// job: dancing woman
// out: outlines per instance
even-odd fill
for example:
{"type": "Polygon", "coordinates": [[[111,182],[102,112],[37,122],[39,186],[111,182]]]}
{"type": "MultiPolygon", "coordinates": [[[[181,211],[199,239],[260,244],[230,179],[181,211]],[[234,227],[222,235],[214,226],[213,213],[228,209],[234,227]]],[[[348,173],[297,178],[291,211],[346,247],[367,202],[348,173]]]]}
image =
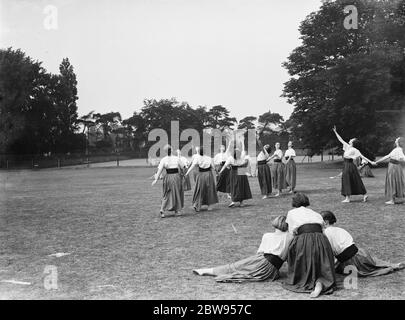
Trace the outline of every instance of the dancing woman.
{"type": "Polygon", "coordinates": [[[272,177],[273,183],[273,187],[277,190],[276,197],[280,196],[280,195],[285,187],[286,182],[285,181],[285,174],[284,165],[282,161],[283,156],[283,152],[280,148],[280,144],[278,141],[275,145],[275,151],[272,156],[271,156],[267,159],[267,163],[273,159],[272,177]]]}
{"type": "Polygon", "coordinates": [[[294,237],[289,247],[287,257],[288,267],[287,280],[282,286],[287,289],[296,292],[310,293],[310,297],[317,298],[322,292],[327,293],[332,293],[336,285],[335,279],[334,260],[332,249],[327,238],[323,233],[322,227],[324,222],[322,216],[318,213],[308,208],[310,204],[307,196],[301,193],[296,193],[292,199],[292,206],[295,208],[288,212],[286,220],[290,232],[294,237]]]}
{"type": "MultiPolygon", "coordinates": [[[[252,196],[248,178],[245,172],[247,165],[248,167],[249,160],[246,155],[244,147],[244,143],[243,138],[241,140],[242,150],[235,148],[233,156],[229,156],[227,160],[221,170],[220,174],[229,166],[231,166],[230,179],[231,203],[227,206],[234,207],[238,201],[240,207],[244,206],[242,201],[247,200],[252,198],[252,196]]],[[[233,141],[228,142],[233,144],[233,141]]]]}
{"type": "Polygon", "coordinates": [[[356,166],[353,162],[359,157],[367,162],[372,163],[372,161],[362,155],[360,151],[355,147],[358,143],[356,138],[349,139],[351,140],[347,144],[337,132],[335,125],[332,130],[335,134],[338,140],[342,143],[344,152],[344,165],[342,175],[342,183],[341,194],[346,197],[342,202],[346,203],[350,202],[350,197],[353,195],[363,195],[363,202],[367,201],[368,197],[366,189],[363,183],[358,170],[356,166]]]}
{"type": "Polygon", "coordinates": [[[357,270],[358,277],[379,276],[387,274],[397,270],[403,269],[405,266],[404,262],[395,264],[378,259],[365,250],[356,246],[351,235],[344,229],[334,226],[337,220],[335,215],[329,211],[322,211],[321,216],[323,217],[325,226],[324,233],[328,239],[338,263],[335,264],[336,272],[340,274],[350,274],[353,270],[347,270],[346,266],[354,266],[357,270]]]}
{"type": "Polygon", "coordinates": [[[288,148],[285,153],[284,156],[286,160],[285,167],[285,179],[287,184],[289,188],[289,192],[292,193],[294,192],[296,185],[296,164],[294,160],[296,156],[295,149],[294,151],[292,141],[288,141],[288,148]]]}
{"type": "Polygon", "coordinates": [[[187,172],[187,168],[188,168],[190,164],[187,158],[181,155],[181,151],[179,150],[177,150],[177,154],[179,158],[181,165],[181,171],[180,173],[182,178],[183,184],[183,190],[186,191],[187,191],[191,190],[191,186],[190,177],[187,175],[186,177],[185,173],[187,172]]]}
{"type": "Polygon", "coordinates": [[[230,199],[230,168],[226,167],[224,168],[225,163],[229,156],[229,152],[230,144],[229,142],[228,148],[225,151],[225,146],[221,145],[219,153],[215,155],[214,160],[214,165],[216,166],[218,174],[217,181],[216,190],[219,192],[226,193],[230,199]],[[221,171],[223,167],[224,169],[225,170],[221,171]]]}
{"type": "Polygon", "coordinates": [[[270,197],[272,193],[272,181],[270,168],[266,160],[270,157],[269,154],[271,150],[270,146],[267,143],[264,147],[257,136],[257,140],[259,147],[261,150],[257,156],[257,160],[258,180],[261,192],[263,199],[270,197]]]}
{"type": "Polygon", "coordinates": [[[161,206],[160,210],[160,214],[161,218],[165,218],[164,211],[173,211],[177,214],[184,206],[184,193],[182,179],[180,174],[181,168],[184,166],[178,156],[172,155],[172,150],[170,146],[166,146],[165,149],[168,155],[161,159],[158,166],[158,170],[152,183],[152,186],[156,184],[159,177],[165,168],[166,174],[163,179],[163,194],[161,206]]]}
{"type": "Polygon", "coordinates": [[[213,166],[212,168],[213,163],[212,158],[204,154],[204,149],[200,147],[199,152],[200,157],[195,157],[191,165],[186,174],[187,177],[193,169],[198,166],[198,173],[196,177],[196,184],[194,189],[193,200],[193,207],[196,212],[200,211],[202,206],[207,206],[207,210],[210,210],[210,206],[218,202],[218,198],[216,190],[214,176],[212,172],[213,166]]]}
{"type": "Polygon", "coordinates": [[[292,238],[288,232],[288,226],[285,221],[285,216],[277,216],[272,222],[272,226],[276,229],[274,233],[265,233],[256,254],[233,263],[211,268],[205,268],[192,270],[195,274],[203,276],[205,275],[214,276],[217,282],[248,282],[263,281],[268,279],[275,280],[279,278],[279,271],[286,257],[288,246],[292,238]]]}
{"type": "Polygon", "coordinates": [[[379,163],[389,159],[389,162],[386,176],[385,187],[385,195],[388,200],[385,204],[391,205],[395,204],[395,198],[405,198],[405,179],[404,172],[402,167],[405,163],[405,156],[402,148],[404,139],[402,138],[397,138],[395,141],[395,147],[390,153],[379,160],[373,163],[375,165],[379,163]]]}

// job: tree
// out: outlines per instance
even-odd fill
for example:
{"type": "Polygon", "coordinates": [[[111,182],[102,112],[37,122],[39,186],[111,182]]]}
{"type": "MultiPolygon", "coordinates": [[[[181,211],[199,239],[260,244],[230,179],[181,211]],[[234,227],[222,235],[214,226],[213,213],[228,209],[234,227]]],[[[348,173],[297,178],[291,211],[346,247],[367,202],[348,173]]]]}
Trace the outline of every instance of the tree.
{"type": "Polygon", "coordinates": [[[228,109],[220,105],[216,106],[214,106],[208,111],[207,118],[208,116],[207,126],[210,128],[223,130],[226,128],[232,128],[237,121],[235,117],[231,117],[230,118],[228,109]]]}
{"type": "Polygon", "coordinates": [[[248,116],[240,120],[238,125],[238,129],[255,129],[255,126],[254,121],[258,120],[257,119],[257,117],[252,116],[248,116]]]}
{"type": "Polygon", "coordinates": [[[335,123],[346,138],[357,137],[371,145],[375,153],[393,133],[398,131],[398,127],[390,125],[388,121],[379,115],[380,110],[399,110],[404,107],[405,97],[401,67],[404,60],[404,1],[372,1],[361,0],[349,1],[339,0],[334,2],[324,3],[318,12],[311,13],[300,26],[302,45],[295,49],[284,64],[292,78],[285,84],[283,94],[294,107],[290,123],[292,132],[296,139],[301,140],[304,146],[317,153],[324,149],[338,145],[330,129],[335,123]],[[354,4],[359,11],[359,30],[346,30],[343,26],[345,4],[354,4]]]}

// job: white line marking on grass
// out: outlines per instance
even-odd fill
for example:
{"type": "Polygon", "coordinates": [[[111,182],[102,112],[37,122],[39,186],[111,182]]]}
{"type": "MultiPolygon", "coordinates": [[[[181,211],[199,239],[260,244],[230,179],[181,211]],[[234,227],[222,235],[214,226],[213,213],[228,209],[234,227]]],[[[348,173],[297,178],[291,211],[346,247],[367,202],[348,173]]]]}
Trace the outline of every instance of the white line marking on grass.
{"type": "Polygon", "coordinates": [[[114,285],[100,285],[96,287],[100,288],[109,287],[115,288],[114,287],[116,286],[114,285]]]}
{"type": "Polygon", "coordinates": [[[232,223],[232,227],[236,235],[237,231],[234,225],[232,223]]]}
{"type": "Polygon", "coordinates": [[[48,255],[50,257],[58,257],[56,258],[62,257],[68,255],[72,254],[71,253],[67,253],[59,252],[57,253],[56,253],[48,255]]]}
{"type": "Polygon", "coordinates": [[[14,284],[25,285],[32,285],[30,284],[32,283],[28,282],[13,280],[1,280],[1,282],[6,283],[14,284]]]}

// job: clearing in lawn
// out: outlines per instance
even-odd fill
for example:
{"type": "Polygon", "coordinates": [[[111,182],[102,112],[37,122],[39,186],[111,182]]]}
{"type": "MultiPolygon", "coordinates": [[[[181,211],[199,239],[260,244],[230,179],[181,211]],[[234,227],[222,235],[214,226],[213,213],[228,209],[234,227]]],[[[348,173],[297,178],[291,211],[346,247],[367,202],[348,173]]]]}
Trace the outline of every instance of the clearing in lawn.
{"type": "MultiPolygon", "coordinates": [[[[285,214],[291,207],[291,195],[261,200],[257,178],[249,178],[254,199],[246,202],[246,207],[229,209],[227,196],[221,196],[220,203],[210,212],[195,213],[191,206],[192,191],[186,192],[183,216],[160,219],[161,181],[153,188],[149,179],[155,168],[121,168],[55,169],[36,171],[0,171],[0,298],[5,299],[301,299],[309,299],[309,295],[292,293],[283,289],[281,283],[286,275],[286,264],[282,267],[280,281],[236,284],[216,283],[212,277],[202,277],[192,274],[192,268],[211,267],[244,258],[256,252],[263,233],[273,231],[270,222],[276,215],[285,214]]],[[[331,163],[298,165],[297,190],[309,195],[312,210],[331,210],[337,215],[337,225],[347,229],[354,237],[357,244],[382,259],[394,262],[405,261],[405,237],[403,231],[405,220],[405,205],[388,206],[384,204],[384,189],[385,169],[372,169],[376,177],[363,179],[369,194],[369,202],[361,203],[361,197],[350,204],[341,203],[340,178],[329,179],[340,172],[341,164],[331,163]]],[[[382,277],[358,279],[357,289],[344,289],[342,277],[338,277],[339,290],[324,299],[405,299],[405,271],[400,271],[382,277]]]]}

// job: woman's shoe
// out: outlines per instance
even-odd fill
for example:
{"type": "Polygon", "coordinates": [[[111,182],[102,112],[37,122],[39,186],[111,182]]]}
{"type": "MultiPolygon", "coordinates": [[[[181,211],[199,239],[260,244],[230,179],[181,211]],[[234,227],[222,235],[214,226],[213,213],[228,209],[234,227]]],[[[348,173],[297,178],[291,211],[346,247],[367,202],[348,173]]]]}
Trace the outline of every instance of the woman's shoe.
{"type": "Polygon", "coordinates": [[[163,212],[164,211],[160,211],[160,216],[161,218],[165,218],[165,216],[163,212]]]}

